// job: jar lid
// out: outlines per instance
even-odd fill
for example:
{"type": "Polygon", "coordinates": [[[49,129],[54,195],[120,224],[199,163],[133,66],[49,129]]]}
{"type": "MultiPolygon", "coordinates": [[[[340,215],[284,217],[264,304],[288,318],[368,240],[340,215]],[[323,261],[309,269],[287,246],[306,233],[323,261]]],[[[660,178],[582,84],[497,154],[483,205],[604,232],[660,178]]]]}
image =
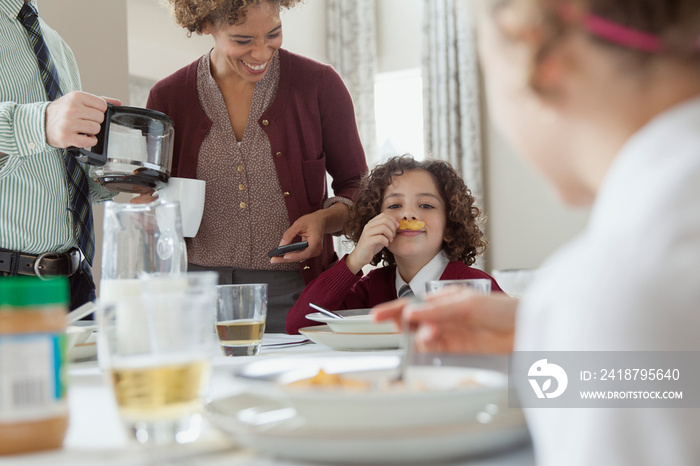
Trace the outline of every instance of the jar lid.
{"type": "Polygon", "coordinates": [[[6,305],[19,307],[28,306],[55,305],[68,305],[69,289],[67,277],[59,277],[46,280],[39,279],[38,277],[28,277],[17,276],[13,277],[0,277],[0,306],[6,305]]]}

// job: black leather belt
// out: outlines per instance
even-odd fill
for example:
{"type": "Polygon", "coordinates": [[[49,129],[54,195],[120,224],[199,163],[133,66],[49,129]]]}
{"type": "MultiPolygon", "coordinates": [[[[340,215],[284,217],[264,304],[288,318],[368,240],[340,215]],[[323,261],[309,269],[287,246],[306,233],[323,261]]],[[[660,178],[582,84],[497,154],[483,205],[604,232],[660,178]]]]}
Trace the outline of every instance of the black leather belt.
{"type": "Polygon", "coordinates": [[[79,269],[81,260],[81,255],[78,248],[65,253],[59,253],[49,252],[36,255],[28,254],[4,249],[0,248],[0,274],[5,275],[24,275],[37,276],[41,278],[45,278],[51,276],[71,276],[79,269]]]}

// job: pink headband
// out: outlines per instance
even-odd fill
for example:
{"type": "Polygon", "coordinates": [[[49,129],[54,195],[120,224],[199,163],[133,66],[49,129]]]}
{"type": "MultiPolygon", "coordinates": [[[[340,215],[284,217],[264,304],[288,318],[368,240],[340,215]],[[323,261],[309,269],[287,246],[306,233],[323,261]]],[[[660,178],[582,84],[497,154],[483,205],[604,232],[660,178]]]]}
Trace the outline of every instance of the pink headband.
{"type": "MultiPolygon", "coordinates": [[[[653,34],[627,27],[612,21],[593,14],[582,12],[572,4],[563,4],[556,8],[561,17],[566,20],[580,22],[584,28],[590,33],[600,38],[625,47],[651,53],[658,53],[663,51],[664,47],[661,38],[653,34]]],[[[700,48],[700,43],[695,45],[696,48],[700,48]]]]}
{"type": "Polygon", "coordinates": [[[650,53],[660,53],[663,49],[663,45],[662,41],[658,36],[626,27],[592,14],[589,14],[584,17],[584,28],[594,35],[613,43],[624,46],[628,48],[635,49],[650,53]]]}

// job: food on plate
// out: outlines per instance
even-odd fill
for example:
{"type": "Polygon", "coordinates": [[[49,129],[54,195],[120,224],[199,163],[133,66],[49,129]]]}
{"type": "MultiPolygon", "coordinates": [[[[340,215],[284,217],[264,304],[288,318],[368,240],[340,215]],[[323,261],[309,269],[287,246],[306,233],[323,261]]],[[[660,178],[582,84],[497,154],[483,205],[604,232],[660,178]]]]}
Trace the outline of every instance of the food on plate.
{"type": "Polygon", "coordinates": [[[346,377],[339,374],[330,374],[321,369],[317,374],[310,378],[303,379],[289,383],[287,386],[298,388],[338,388],[358,390],[366,390],[372,387],[369,382],[357,379],[346,377]]]}
{"type": "MultiPolygon", "coordinates": [[[[383,377],[373,382],[368,381],[339,374],[330,374],[321,369],[312,377],[298,380],[293,382],[287,383],[286,386],[296,388],[346,389],[354,391],[368,391],[374,389],[382,392],[392,390],[403,391],[407,390],[421,392],[439,390],[435,387],[429,386],[424,380],[402,381],[398,381],[393,377],[383,377]]],[[[471,378],[465,378],[460,380],[453,386],[448,389],[456,389],[468,387],[478,387],[483,385],[471,378]]]]}
{"type": "Polygon", "coordinates": [[[425,226],[425,222],[418,220],[413,219],[415,220],[401,220],[399,223],[399,229],[402,230],[420,230],[425,226]]]}

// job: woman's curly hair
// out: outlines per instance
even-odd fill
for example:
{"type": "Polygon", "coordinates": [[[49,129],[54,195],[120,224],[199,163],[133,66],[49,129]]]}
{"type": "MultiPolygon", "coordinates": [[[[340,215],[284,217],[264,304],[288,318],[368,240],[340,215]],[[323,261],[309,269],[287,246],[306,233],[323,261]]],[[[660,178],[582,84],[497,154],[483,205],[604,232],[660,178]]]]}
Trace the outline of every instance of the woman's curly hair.
{"type": "MultiPolygon", "coordinates": [[[[460,176],[448,162],[431,159],[423,161],[417,161],[411,156],[407,154],[389,159],[386,163],[378,165],[362,180],[343,231],[344,235],[356,244],[360,238],[364,227],[371,219],[381,213],[385,192],[395,177],[412,170],[423,170],[431,174],[445,204],[446,212],[446,224],[442,248],[447,255],[450,261],[460,261],[468,265],[473,264],[477,256],[485,250],[487,243],[476,221],[482,220],[482,212],[475,204],[476,200],[460,176]]],[[[395,265],[395,258],[387,248],[383,248],[371,261],[372,266],[382,262],[387,265],[395,265]]]]}
{"type": "Polygon", "coordinates": [[[270,2],[288,9],[294,6],[303,0],[162,0],[163,3],[169,4],[172,13],[178,24],[192,33],[202,34],[203,29],[209,24],[216,25],[224,24],[241,25],[245,20],[248,9],[264,2],[270,2]]]}

